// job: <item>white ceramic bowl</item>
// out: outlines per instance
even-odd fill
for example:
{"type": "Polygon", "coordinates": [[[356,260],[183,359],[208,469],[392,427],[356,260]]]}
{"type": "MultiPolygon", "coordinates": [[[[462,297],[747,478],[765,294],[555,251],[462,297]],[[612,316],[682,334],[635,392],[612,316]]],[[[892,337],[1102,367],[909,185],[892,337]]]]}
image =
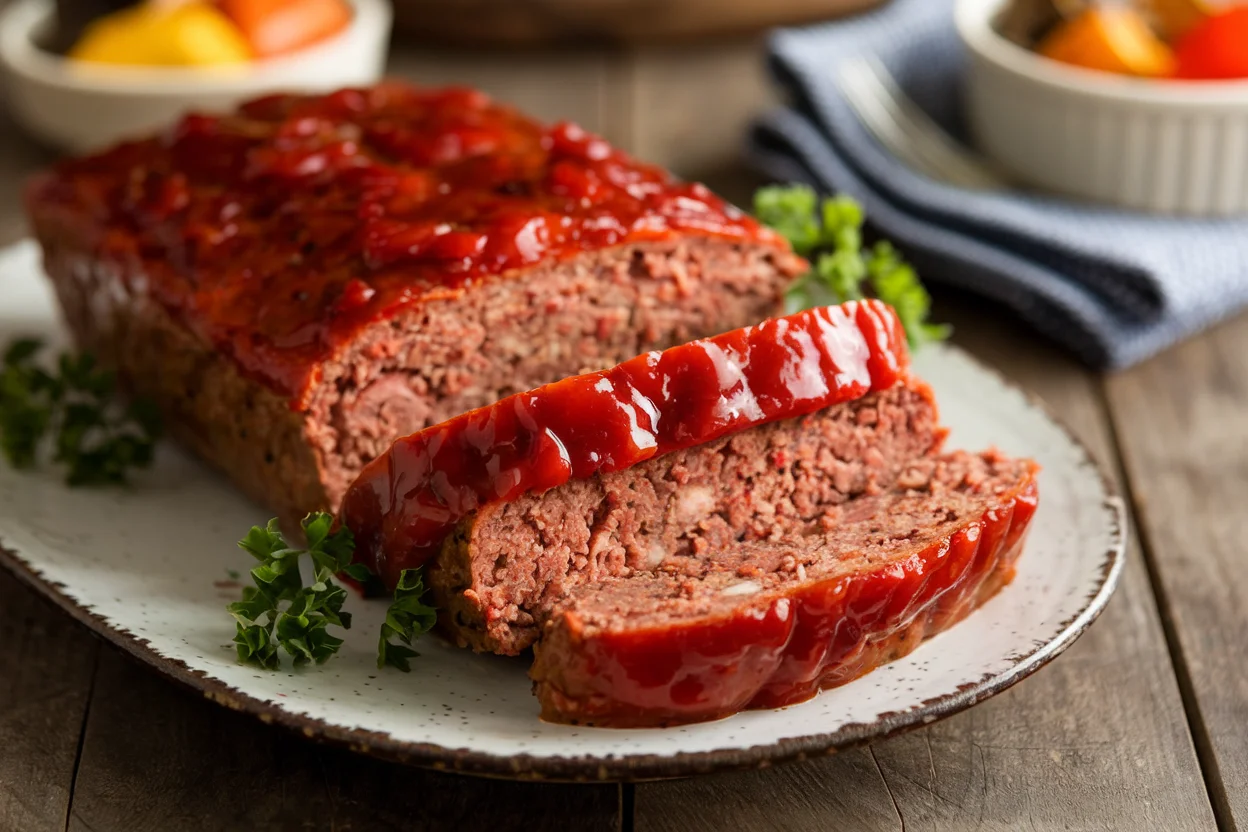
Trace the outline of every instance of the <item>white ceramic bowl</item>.
{"type": "Polygon", "coordinates": [[[292,54],[231,67],[197,68],[138,67],[91,64],[69,60],[40,48],[37,41],[52,23],[53,0],[15,0],[0,16],[0,65],[4,70],[9,103],[15,119],[37,137],[71,151],[89,150],[168,125],[187,110],[219,111],[229,109],[241,101],[276,91],[321,91],[374,83],[383,72],[392,12],[387,0],[350,0],[355,14],[349,27],[333,37],[292,54]]]}
{"type": "Polygon", "coordinates": [[[998,35],[992,24],[1007,0],[959,0],[956,10],[957,26],[970,55],[967,101],[971,130],[980,149],[1028,184],[1070,196],[1150,212],[1223,217],[1248,212],[1248,81],[1188,82],[1136,79],[1073,67],[1036,55],[998,35]]]}

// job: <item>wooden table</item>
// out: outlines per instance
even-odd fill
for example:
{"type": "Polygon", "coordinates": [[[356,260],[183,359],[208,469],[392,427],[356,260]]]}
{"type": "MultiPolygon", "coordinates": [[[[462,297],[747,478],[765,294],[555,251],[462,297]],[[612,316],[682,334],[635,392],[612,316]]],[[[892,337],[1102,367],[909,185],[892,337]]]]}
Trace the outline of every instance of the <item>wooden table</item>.
{"type": "MultiPolygon", "coordinates": [[[[1134,513],[1129,561],[1120,589],[1100,621],[1064,656],[1015,688],[948,721],[855,751],[766,770],[635,785],[564,786],[478,780],[397,766],[316,745],[178,689],[100,641],[6,573],[0,573],[0,832],[238,830],[522,829],[527,830],[1080,830],[1248,830],[1248,509],[1248,317],[1226,325],[1134,369],[1109,377],[1094,375],[1023,328],[1009,313],[939,290],[940,315],[958,325],[957,342],[1046,399],[1095,453],[1128,497],[1134,513]]],[[[739,199],[750,187],[732,161],[744,115],[767,100],[753,42],[728,42],[700,50],[654,49],[615,54],[503,57],[406,54],[395,60],[396,73],[427,81],[456,80],[483,86],[547,117],[571,117],[644,155],[709,180],[739,199]]],[[[23,233],[14,192],[21,175],[50,159],[0,119],[0,243],[23,233]]]]}

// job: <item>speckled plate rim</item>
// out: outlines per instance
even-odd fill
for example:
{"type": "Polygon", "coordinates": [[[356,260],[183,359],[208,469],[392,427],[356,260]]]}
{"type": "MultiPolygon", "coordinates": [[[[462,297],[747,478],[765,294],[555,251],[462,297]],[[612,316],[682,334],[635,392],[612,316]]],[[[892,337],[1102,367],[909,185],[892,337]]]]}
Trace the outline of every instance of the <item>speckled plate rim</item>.
{"type": "Polygon", "coordinates": [[[1098,565],[1100,581],[1081,607],[1053,638],[1015,655],[1008,669],[959,686],[954,692],[928,700],[909,710],[879,714],[874,721],[847,724],[832,732],[785,739],[769,744],[666,755],[576,756],[501,755],[398,740],[385,733],[343,727],[321,719],[290,712],[248,694],[149,648],[148,642],[86,610],[65,593],[63,585],[49,581],[0,538],[0,563],[88,628],[167,677],[228,708],[253,715],[263,723],[280,725],[313,740],[394,762],[470,775],[518,780],[569,782],[634,781],[674,778],[723,771],[765,768],[776,764],[824,756],[921,727],[960,712],[1017,684],[1063,653],[1099,617],[1114,592],[1125,564],[1127,523],[1125,506],[1115,487],[1085,446],[1044,402],[982,362],[967,356],[979,369],[998,378],[1005,387],[1020,394],[1058,428],[1080,456],[1078,466],[1096,474],[1104,497],[1102,506],[1113,520],[1109,532],[1111,543],[1098,565]]]}

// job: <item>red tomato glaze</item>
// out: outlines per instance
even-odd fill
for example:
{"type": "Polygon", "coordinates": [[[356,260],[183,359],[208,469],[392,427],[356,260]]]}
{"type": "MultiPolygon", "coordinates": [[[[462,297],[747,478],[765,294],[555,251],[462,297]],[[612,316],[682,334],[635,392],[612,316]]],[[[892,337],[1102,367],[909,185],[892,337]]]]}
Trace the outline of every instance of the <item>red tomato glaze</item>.
{"type": "Polygon", "coordinates": [[[626,468],[651,457],[701,444],[768,422],[799,416],[894,385],[908,372],[905,333],[890,306],[869,300],[809,311],[658,352],[650,352],[610,369],[566,379],[470,412],[397,441],[388,452],[368,465],[344,495],[340,518],[356,537],[356,556],[393,588],[403,569],[421,566],[435,552],[458,521],[485,503],[511,500],[526,492],[547,490],[573,479],[626,468]]]}
{"type": "Polygon", "coordinates": [[[810,699],[821,689],[842,685],[909,653],[924,639],[957,623],[1012,579],[1026,530],[1037,507],[1035,477],[1028,476],[981,516],[904,560],[853,575],[807,583],[778,595],[765,607],[751,607],[714,622],[678,623],[657,629],[587,634],[577,639],[572,671],[579,683],[592,687],[571,699],[551,683],[538,681],[545,719],[621,727],[640,727],[715,719],[749,708],[776,708],[810,699]]]}
{"type": "Polygon", "coordinates": [[[536,263],[629,242],[654,241],[682,232],[784,245],[780,238],[699,185],[676,182],[658,168],[640,164],[574,124],[541,125],[471,89],[420,90],[394,83],[320,96],[282,95],[259,99],[226,116],[189,115],[164,136],[125,144],[91,157],[68,160],[30,184],[26,197],[42,216],[55,215],[65,229],[201,336],[237,361],[243,371],[301,406],[321,362],[364,326],[432,296],[445,297],[482,278],[536,263]]]}

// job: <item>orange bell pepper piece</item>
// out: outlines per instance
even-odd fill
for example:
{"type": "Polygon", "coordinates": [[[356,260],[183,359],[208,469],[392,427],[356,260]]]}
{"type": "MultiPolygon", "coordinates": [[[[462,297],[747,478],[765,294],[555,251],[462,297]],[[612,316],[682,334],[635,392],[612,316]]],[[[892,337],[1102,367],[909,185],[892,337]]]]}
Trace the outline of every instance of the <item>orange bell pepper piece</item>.
{"type": "Polygon", "coordinates": [[[1173,74],[1175,62],[1171,49],[1153,33],[1141,15],[1130,7],[1093,7],[1059,26],[1042,41],[1037,49],[1041,55],[1076,66],[1121,74],[1156,77],[1173,74]]]}

